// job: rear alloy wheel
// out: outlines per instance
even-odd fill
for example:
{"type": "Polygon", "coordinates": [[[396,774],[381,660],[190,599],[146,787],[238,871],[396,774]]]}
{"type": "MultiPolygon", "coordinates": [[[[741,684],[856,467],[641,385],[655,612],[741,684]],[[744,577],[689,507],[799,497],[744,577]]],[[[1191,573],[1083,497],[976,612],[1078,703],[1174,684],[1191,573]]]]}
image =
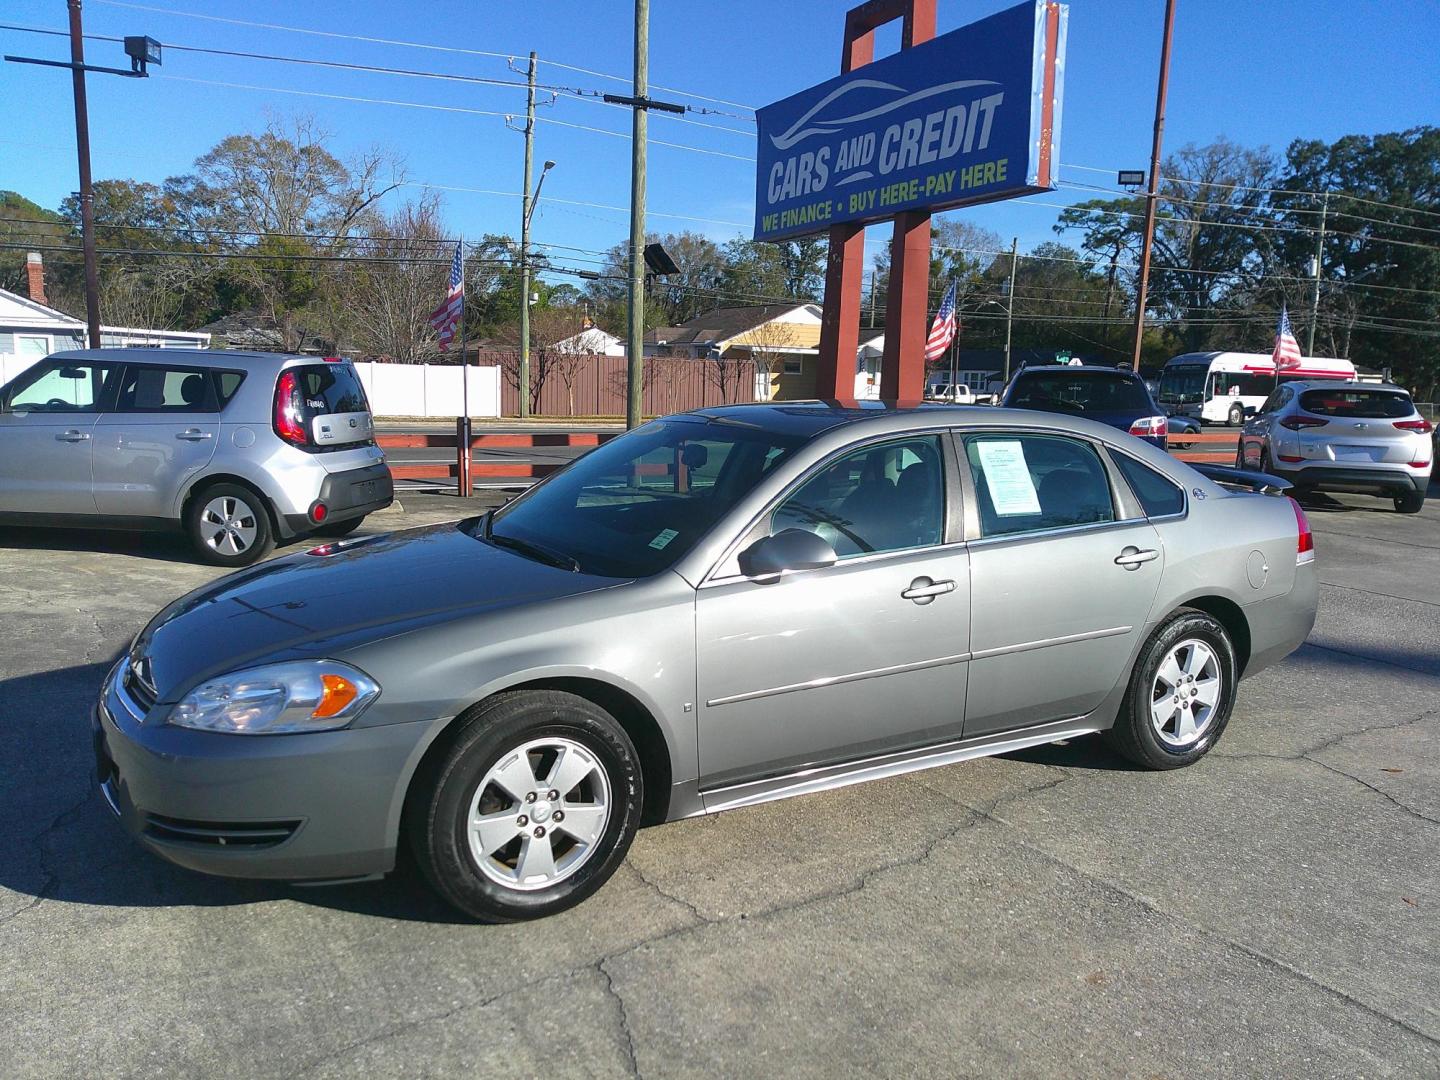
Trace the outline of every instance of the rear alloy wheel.
{"type": "Polygon", "coordinates": [[[1398,513],[1411,514],[1420,512],[1423,508],[1425,501],[1425,494],[1418,492],[1407,492],[1394,496],[1393,500],[1395,509],[1398,513]]]}
{"type": "Polygon", "coordinates": [[[425,876],[447,901],[469,915],[492,923],[539,918],[572,907],[602,886],[623,860],[638,826],[644,798],[638,754],[625,731],[611,715],[589,700],[558,691],[522,691],[496,696],[475,709],[446,755],[417,778],[406,814],[411,847],[425,876]]]}
{"type": "Polygon", "coordinates": [[[1224,625],[1205,612],[1184,608],[1152,634],[1138,657],[1121,711],[1107,737],[1116,750],[1135,763],[1151,769],[1169,769],[1189,765],[1203,756],[1218,740],[1231,715],[1238,673],[1234,649],[1224,625]]]}
{"type": "Polygon", "coordinates": [[[267,510],[262,500],[248,489],[232,484],[217,484],[203,490],[190,501],[185,523],[193,546],[203,560],[214,565],[236,568],[250,565],[273,549],[274,539],[267,510]]]}
{"type": "Polygon", "coordinates": [[[1230,426],[1241,426],[1244,422],[1244,408],[1239,404],[1234,404],[1229,409],[1227,417],[1227,421],[1230,426]]]}

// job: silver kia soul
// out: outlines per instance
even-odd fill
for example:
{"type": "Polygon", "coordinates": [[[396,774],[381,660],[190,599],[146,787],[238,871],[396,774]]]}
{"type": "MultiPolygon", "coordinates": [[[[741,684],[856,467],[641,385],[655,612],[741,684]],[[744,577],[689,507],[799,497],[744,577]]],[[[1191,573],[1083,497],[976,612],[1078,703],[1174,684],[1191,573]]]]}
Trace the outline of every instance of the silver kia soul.
{"type": "Polygon", "coordinates": [[[183,528],[203,560],[236,568],[261,559],[277,542],[315,534],[339,537],[355,530],[368,514],[393,502],[393,480],[375,439],[368,401],[353,365],[343,359],[254,352],[165,349],[97,349],[54,354],[0,388],[0,524],[108,528],[183,528]]]}

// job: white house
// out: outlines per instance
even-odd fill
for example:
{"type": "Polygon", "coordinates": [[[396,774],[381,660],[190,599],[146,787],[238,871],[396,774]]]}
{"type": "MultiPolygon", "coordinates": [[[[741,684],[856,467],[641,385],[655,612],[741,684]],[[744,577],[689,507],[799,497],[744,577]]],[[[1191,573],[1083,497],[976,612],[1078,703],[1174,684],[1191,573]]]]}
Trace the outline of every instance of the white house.
{"type": "Polygon", "coordinates": [[[625,344],[622,339],[596,327],[589,327],[576,334],[554,342],[553,349],[558,352],[590,355],[625,356],[625,344]]]}
{"type": "MultiPolygon", "coordinates": [[[[55,352],[85,348],[85,323],[44,304],[43,268],[38,254],[32,252],[27,258],[28,297],[0,289],[0,384],[7,383],[35,362],[55,352]]],[[[201,332],[161,331],[107,326],[101,325],[101,343],[108,347],[209,348],[211,335],[201,332]]]]}

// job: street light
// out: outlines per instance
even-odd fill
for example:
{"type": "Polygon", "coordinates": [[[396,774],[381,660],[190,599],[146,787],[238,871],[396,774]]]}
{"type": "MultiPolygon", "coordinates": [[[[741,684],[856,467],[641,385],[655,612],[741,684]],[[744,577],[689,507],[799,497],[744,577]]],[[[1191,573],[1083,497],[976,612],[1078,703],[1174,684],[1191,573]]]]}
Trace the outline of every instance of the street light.
{"type": "Polygon", "coordinates": [[[525,224],[527,228],[534,213],[546,175],[557,163],[552,160],[546,160],[543,164],[541,176],[538,181],[532,197],[529,202],[525,217],[525,224]]]}
{"type": "Polygon", "coordinates": [[[131,70],[85,64],[80,0],[68,0],[69,28],[71,58],[69,62],[5,55],[5,61],[71,69],[72,76],[76,133],[87,320],[87,337],[91,348],[101,348],[98,273],[98,260],[94,230],[93,190],[91,170],[85,73],[91,71],[135,78],[148,78],[147,64],[161,65],[162,46],[155,39],[144,36],[124,37],[124,50],[131,59],[131,70]]]}

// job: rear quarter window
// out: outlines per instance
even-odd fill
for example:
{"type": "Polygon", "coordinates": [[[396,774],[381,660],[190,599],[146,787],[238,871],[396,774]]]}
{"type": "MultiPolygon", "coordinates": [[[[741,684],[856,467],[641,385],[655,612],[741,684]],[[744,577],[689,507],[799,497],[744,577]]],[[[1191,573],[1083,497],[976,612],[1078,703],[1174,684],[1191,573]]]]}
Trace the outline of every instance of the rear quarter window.
{"type": "Polygon", "coordinates": [[[1178,485],[1157,471],[1124,454],[1111,451],[1112,458],[1142,506],[1147,517],[1157,517],[1180,514],[1185,510],[1184,492],[1178,485]]]}

